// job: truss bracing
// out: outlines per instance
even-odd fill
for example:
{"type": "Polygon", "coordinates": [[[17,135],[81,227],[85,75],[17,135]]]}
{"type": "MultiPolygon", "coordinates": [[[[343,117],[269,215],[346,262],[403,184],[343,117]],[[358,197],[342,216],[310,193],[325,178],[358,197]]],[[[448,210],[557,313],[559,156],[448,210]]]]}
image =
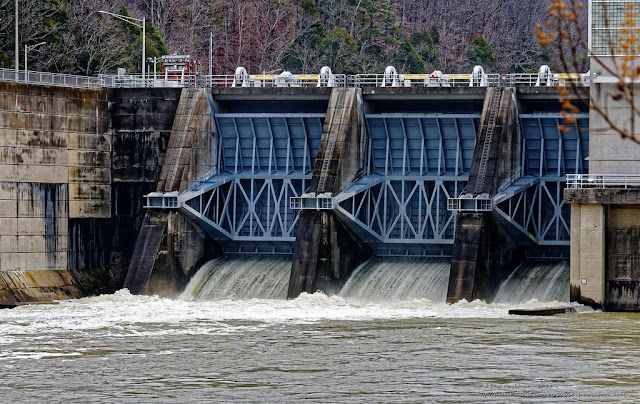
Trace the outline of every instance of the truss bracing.
{"type": "Polygon", "coordinates": [[[570,125],[566,124],[559,114],[545,114],[543,115],[520,115],[522,133],[521,161],[520,178],[494,198],[496,206],[495,212],[520,234],[539,245],[569,245],[570,227],[570,207],[563,202],[563,191],[566,186],[566,174],[588,173],[589,132],[587,114],[579,115],[577,121],[570,125]]]}
{"type": "Polygon", "coordinates": [[[336,210],[350,228],[370,243],[414,245],[448,245],[453,243],[456,216],[446,209],[447,198],[460,196],[466,185],[473,155],[480,116],[476,114],[442,115],[415,114],[409,115],[383,115],[371,114],[366,116],[367,134],[367,157],[365,175],[336,197],[336,210]]]}
{"type": "Polygon", "coordinates": [[[311,177],[322,132],[324,114],[215,114],[216,130],[215,139],[215,164],[209,176],[197,182],[186,192],[180,195],[181,209],[201,224],[218,241],[260,242],[294,242],[299,211],[290,209],[289,199],[303,194],[311,177]]]}

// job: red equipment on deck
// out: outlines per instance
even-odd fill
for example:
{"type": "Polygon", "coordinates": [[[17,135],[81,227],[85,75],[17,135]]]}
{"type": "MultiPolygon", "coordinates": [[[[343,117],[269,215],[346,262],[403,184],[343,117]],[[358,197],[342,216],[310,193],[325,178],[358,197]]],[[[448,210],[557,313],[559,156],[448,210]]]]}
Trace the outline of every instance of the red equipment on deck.
{"type": "Polygon", "coordinates": [[[175,54],[171,55],[162,55],[162,72],[164,80],[184,82],[191,81],[195,81],[197,73],[197,64],[196,60],[191,58],[190,55],[180,55],[175,54]]]}

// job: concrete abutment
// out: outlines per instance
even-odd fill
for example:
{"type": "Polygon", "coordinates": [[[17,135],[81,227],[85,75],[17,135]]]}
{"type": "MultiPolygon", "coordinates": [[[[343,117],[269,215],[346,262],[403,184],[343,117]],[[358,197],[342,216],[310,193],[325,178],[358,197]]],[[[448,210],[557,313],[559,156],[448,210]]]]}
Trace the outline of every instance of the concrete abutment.
{"type": "MultiPolygon", "coordinates": [[[[156,190],[158,178],[165,156],[182,89],[115,89],[87,90],[1,82],[0,87],[0,267],[0,304],[7,306],[18,303],[56,300],[113,292],[123,285],[137,236],[142,225],[144,214],[144,195],[156,190]]],[[[181,175],[189,182],[209,167],[211,151],[210,136],[187,150],[191,160],[181,175]]],[[[185,272],[191,271],[200,257],[191,257],[199,231],[182,232],[184,226],[176,226],[180,236],[172,237],[174,244],[185,245],[175,261],[187,265],[185,272]]],[[[193,122],[194,127],[210,130],[210,122],[193,122]]],[[[204,111],[206,120],[210,120],[210,112],[204,111]]]]}
{"type": "Polygon", "coordinates": [[[569,189],[565,190],[565,201],[571,204],[572,227],[571,232],[571,300],[598,308],[614,311],[637,311],[640,306],[640,265],[639,261],[640,251],[640,190],[634,189],[569,189]]]}

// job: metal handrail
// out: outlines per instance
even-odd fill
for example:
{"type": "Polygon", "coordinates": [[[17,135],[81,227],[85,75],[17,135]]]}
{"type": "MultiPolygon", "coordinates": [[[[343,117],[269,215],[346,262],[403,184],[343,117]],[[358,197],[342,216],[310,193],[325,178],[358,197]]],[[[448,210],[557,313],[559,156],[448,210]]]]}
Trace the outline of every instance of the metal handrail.
{"type": "MultiPolygon", "coordinates": [[[[444,74],[440,75],[428,74],[399,74],[392,76],[381,74],[358,74],[349,76],[349,86],[354,87],[412,87],[416,86],[433,87],[458,87],[469,86],[474,77],[470,74],[444,74]]],[[[487,86],[491,87],[500,85],[501,76],[499,74],[486,74],[487,86]]]]}
{"type": "MultiPolygon", "coordinates": [[[[288,76],[278,75],[250,75],[240,78],[234,75],[188,75],[166,79],[161,75],[144,77],[138,74],[116,75],[101,74],[97,77],[93,77],[55,73],[31,71],[27,72],[0,68],[0,81],[82,88],[88,88],[185,87],[354,87],[412,87],[416,86],[433,87],[459,87],[470,86],[473,74],[398,74],[391,77],[383,74],[360,74],[352,75],[336,74],[332,75],[330,84],[320,78],[320,74],[293,74],[288,76]]],[[[573,83],[584,86],[590,86],[590,78],[589,74],[571,73],[559,73],[550,75],[546,81],[540,81],[539,74],[528,74],[488,74],[484,77],[486,85],[490,87],[503,86],[565,86],[573,83]]]]}
{"type": "Polygon", "coordinates": [[[539,73],[516,73],[512,74],[507,74],[502,76],[504,86],[523,87],[549,86],[553,87],[560,86],[566,86],[571,84],[575,84],[585,86],[590,86],[590,75],[581,73],[560,73],[552,74],[547,80],[541,79],[539,73]]]}
{"type": "Polygon", "coordinates": [[[16,69],[4,69],[0,68],[0,81],[25,83],[32,84],[41,84],[55,86],[78,88],[100,88],[106,85],[99,77],[92,77],[73,75],[44,72],[19,70],[16,74],[16,69]]]}
{"type": "Polygon", "coordinates": [[[153,88],[176,87],[180,88],[187,87],[205,87],[202,77],[197,75],[188,75],[166,79],[161,76],[154,77],[148,75],[145,77],[139,74],[116,75],[100,74],[99,77],[104,83],[104,87],[119,88],[140,88],[144,87],[153,88]]]}
{"type": "Polygon", "coordinates": [[[625,188],[623,189],[640,187],[640,174],[567,174],[567,187],[572,189],[595,188],[625,188]]]}
{"type": "Polygon", "coordinates": [[[200,76],[201,81],[211,87],[324,87],[328,86],[335,87],[346,87],[347,83],[347,76],[343,74],[337,74],[332,76],[332,85],[327,85],[327,83],[321,82],[320,75],[316,74],[294,74],[289,76],[273,75],[262,74],[264,75],[251,75],[244,77],[237,77],[234,75],[222,75],[200,76]]]}

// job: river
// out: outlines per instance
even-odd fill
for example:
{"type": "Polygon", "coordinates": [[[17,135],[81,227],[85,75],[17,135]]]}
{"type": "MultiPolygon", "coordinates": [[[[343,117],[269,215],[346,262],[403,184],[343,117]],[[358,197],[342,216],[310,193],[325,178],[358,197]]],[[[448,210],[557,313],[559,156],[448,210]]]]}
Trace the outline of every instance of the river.
{"type": "Polygon", "coordinates": [[[479,301],[449,305],[424,298],[388,301],[364,300],[358,297],[305,294],[294,300],[221,298],[198,300],[191,294],[175,299],[132,295],[124,289],[114,294],[61,302],[57,304],[24,306],[0,312],[0,394],[5,402],[215,402],[295,402],[305,399],[324,402],[638,402],[640,398],[640,351],[639,314],[602,313],[577,305],[579,313],[547,317],[509,316],[507,310],[514,307],[537,307],[567,304],[558,302],[538,302],[489,304],[479,301]]]}

